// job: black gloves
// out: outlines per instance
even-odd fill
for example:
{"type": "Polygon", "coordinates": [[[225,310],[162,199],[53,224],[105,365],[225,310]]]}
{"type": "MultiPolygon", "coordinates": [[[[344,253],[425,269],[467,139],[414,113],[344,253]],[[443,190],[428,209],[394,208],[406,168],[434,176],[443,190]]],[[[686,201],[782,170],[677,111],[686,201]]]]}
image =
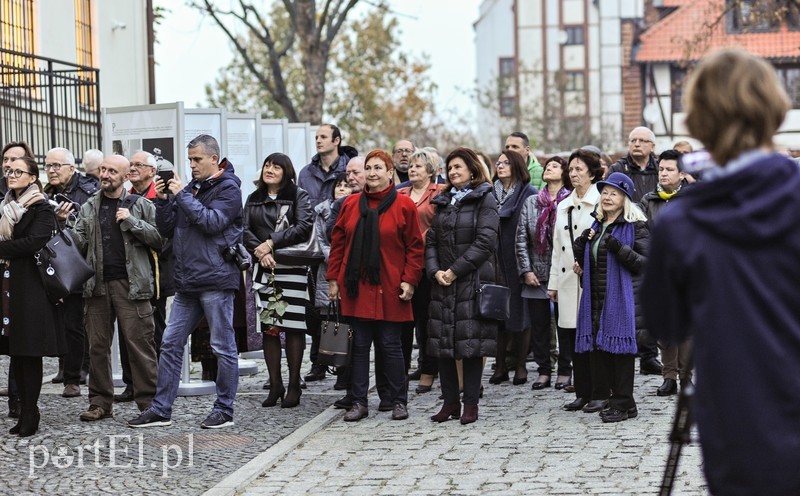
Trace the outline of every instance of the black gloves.
{"type": "Polygon", "coordinates": [[[619,252],[622,247],[622,243],[615,237],[611,234],[607,234],[604,238],[607,250],[615,254],[619,252]]]}

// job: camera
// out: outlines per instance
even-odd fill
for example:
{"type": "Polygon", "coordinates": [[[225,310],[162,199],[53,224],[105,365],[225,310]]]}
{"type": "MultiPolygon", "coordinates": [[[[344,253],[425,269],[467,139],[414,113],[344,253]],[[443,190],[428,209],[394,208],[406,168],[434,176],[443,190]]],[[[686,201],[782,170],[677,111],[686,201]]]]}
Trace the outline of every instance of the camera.
{"type": "Polygon", "coordinates": [[[72,205],[72,209],[76,214],[80,209],[81,207],[79,203],[73,201],[63,193],[59,193],[54,195],[53,200],[59,205],[64,202],[66,202],[72,205]]]}
{"type": "Polygon", "coordinates": [[[251,264],[250,256],[243,244],[239,243],[238,244],[226,247],[222,251],[223,259],[228,262],[232,262],[236,264],[240,271],[244,271],[250,268],[251,264]]]}

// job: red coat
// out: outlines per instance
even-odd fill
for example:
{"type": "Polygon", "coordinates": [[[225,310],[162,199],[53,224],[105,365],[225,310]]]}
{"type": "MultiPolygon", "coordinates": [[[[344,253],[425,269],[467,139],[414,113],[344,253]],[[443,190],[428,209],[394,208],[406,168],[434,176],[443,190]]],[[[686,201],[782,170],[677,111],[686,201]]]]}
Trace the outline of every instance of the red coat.
{"type": "Polygon", "coordinates": [[[353,237],[360,214],[359,203],[362,194],[367,194],[370,208],[376,208],[386,192],[362,193],[348,196],[343,203],[331,236],[331,248],[328,263],[327,280],[336,280],[340,289],[342,315],[364,319],[397,322],[413,321],[411,301],[403,301],[399,298],[401,281],[417,287],[422,274],[423,264],[423,240],[420,229],[416,205],[409,197],[398,194],[393,204],[379,217],[380,242],[381,256],[380,285],[373,285],[366,281],[360,281],[358,297],[353,298],[348,295],[345,286],[345,271],[353,237]]]}

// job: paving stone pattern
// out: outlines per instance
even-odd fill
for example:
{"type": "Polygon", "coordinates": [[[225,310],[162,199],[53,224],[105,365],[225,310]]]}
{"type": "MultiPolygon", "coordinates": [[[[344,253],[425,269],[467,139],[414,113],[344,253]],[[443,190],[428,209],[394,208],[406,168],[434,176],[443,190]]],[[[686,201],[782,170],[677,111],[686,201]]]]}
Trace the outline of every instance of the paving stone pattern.
{"type": "MultiPolygon", "coordinates": [[[[7,431],[16,421],[7,417],[6,397],[0,406],[2,450],[0,468],[0,494],[26,495],[31,494],[85,495],[94,494],[200,494],[323,411],[340,394],[332,390],[335,377],[319,383],[311,383],[301,398],[301,407],[290,409],[260,407],[267,394],[261,387],[268,377],[261,359],[258,374],[251,377],[241,377],[233,427],[217,430],[206,430],[199,427],[213,404],[214,396],[185,397],[177,398],[172,426],[142,429],[129,429],[124,422],[139,413],[134,403],[115,404],[115,418],[83,423],[77,416],[88,407],[88,388],[82,385],[82,397],[66,399],[61,397],[63,386],[45,382],[39,404],[42,416],[39,433],[27,439],[9,435],[7,431]],[[110,445],[113,441],[115,450],[112,461],[110,445]]],[[[0,385],[7,387],[8,357],[0,357],[0,385]]],[[[57,371],[57,360],[45,358],[46,379],[57,371]]]]}
{"type": "MultiPolygon", "coordinates": [[[[603,424],[597,414],[565,412],[560,407],[575,395],[552,389],[532,391],[529,385],[488,385],[488,366],[478,422],[467,427],[454,420],[436,425],[428,419],[437,412],[440,405],[438,384],[431,393],[421,394],[410,393],[409,404],[410,419],[392,422],[390,413],[377,413],[377,396],[370,396],[370,417],[356,423],[345,423],[339,417],[286,455],[239,493],[247,495],[273,494],[358,495],[390,494],[427,495],[453,494],[462,495],[519,494],[530,495],[603,494],[624,495],[657,494],[668,450],[667,438],[675,407],[674,398],[659,398],[654,394],[662,378],[637,375],[635,391],[640,413],[638,418],[615,424],[603,424]]],[[[699,448],[695,444],[684,448],[674,495],[702,495],[708,493],[700,466],[699,448]]]]}

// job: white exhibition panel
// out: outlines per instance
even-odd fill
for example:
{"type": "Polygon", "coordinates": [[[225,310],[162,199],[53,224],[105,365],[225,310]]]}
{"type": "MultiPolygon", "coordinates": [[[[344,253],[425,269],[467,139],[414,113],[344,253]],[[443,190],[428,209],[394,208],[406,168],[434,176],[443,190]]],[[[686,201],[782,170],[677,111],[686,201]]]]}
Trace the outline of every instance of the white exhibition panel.
{"type": "Polygon", "coordinates": [[[260,148],[261,140],[259,134],[261,128],[259,115],[254,114],[228,114],[226,119],[227,135],[227,157],[233,164],[237,175],[241,180],[241,186],[243,202],[256,189],[255,182],[258,178],[263,157],[260,148]]]}
{"type": "Polygon", "coordinates": [[[191,178],[191,171],[188,161],[188,151],[185,146],[193,139],[200,135],[205,134],[209,135],[217,139],[220,147],[221,159],[227,156],[227,141],[224,129],[222,125],[225,113],[224,109],[186,109],[184,112],[184,144],[181,156],[186,178],[191,178]]]}
{"type": "Polygon", "coordinates": [[[308,154],[308,137],[310,125],[307,123],[289,123],[287,127],[288,145],[286,153],[290,158],[297,174],[310,162],[310,157],[308,154]]]}
{"type": "Polygon", "coordinates": [[[267,120],[261,120],[261,147],[263,155],[262,159],[274,152],[286,153],[288,140],[287,131],[288,120],[284,119],[269,119],[267,120]]]}
{"type": "Polygon", "coordinates": [[[316,154],[316,135],[319,125],[309,125],[307,136],[307,155],[308,159],[306,164],[310,162],[311,158],[316,154]]]}
{"type": "MultiPolygon", "coordinates": [[[[115,153],[130,158],[132,154],[140,150],[149,152],[156,156],[158,162],[168,161],[172,164],[182,161],[184,157],[180,152],[183,147],[182,133],[183,123],[182,117],[183,111],[183,102],[174,103],[112,108],[104,109],[103,142],[105,153],[115,153]]],[[[180,174],[180,167],[175,167],[175,172],[180,174]]]]}

